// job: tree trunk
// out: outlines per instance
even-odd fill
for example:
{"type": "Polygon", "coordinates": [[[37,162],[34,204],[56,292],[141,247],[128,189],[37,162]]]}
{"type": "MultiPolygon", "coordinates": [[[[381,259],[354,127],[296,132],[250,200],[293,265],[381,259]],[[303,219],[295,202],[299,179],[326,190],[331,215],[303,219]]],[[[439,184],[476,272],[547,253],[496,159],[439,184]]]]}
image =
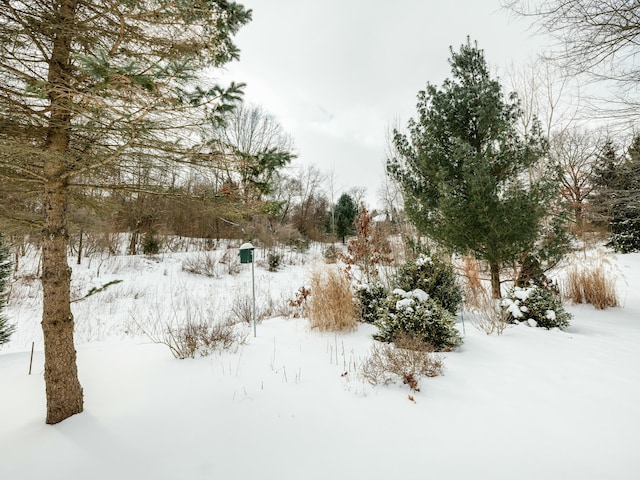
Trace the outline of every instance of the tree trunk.
{"type": "Polygon", "coordinates": [[[501,299],[500,276],[500,268],[498,264],[490,262],[491,283],[492,293],[492,298],[497,299],[501,299]]]}
{"type": "Polygon", "coordinates": [[[82,254],[83,244],[83,228],[81,228],[79,234],[79,239],[77,257],[77,265],[81,265],[82,254]]]}
{"type": "Polygon", "coordinates": [[[77,0],[64,0],[58,4],[58,21],[49,66],[48,78],[49,82],[50,120],[44,149],[48,152],[44,164],[44,214],[42,266],[43,308],[42,324],[44,339],[45,367],[44,375],[46,387],[47,410],[46,423],[54,424],[83,411],[83,392],[77,376],[76,354],[73,337],[74,323],[70,305],[70,290],[71,270],[67,261],[68,233],[66,226],[66,215],[68,191],[66,155],[69,143],[69,128],[71,116],[68,106],[71,101],[67,88],[67,80],[70,75],[70,54],[77,0]]]}
{"type": "Polygon", "coordinates": [[[43,297],[43,312],[42,325],[44,337],[45,367],[44,375],[46,387],[47,409],[46,423],[54,424],[83,411],[83,392],[77,376],[76,355],[73,338],[74,322],[70,307],[70,290],[71,270],[67,261],[67,252],[68,236],[66,228],[66,185],[61,182],[48,182],[45,188],[45,214],[43,236],[43,271],[42,275],[43,297]]]}

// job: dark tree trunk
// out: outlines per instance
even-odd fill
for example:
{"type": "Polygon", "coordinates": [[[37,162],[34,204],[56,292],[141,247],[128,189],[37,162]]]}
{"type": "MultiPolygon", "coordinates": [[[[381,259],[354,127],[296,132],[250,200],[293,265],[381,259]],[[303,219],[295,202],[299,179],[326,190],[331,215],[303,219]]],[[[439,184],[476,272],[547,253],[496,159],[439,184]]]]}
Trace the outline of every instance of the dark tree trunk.
{"type": "Polygon", "coordinates": [[[492,298],[497,299],[501,298],[500,277],[500,268],[498,264],[490,262],[491,285],[492,293],[492,298]]]}
{"type": "Polygon", "coordinates": [[[66,223],[66,216],[68,192],[66,156],[69,143],[68,127],[71,121],[71,113],[67,107],[69,100],[66,86],[70,73],[70,54],[77,0],[63,0],[58,7],[58,21],[49,65],[50,101],[51,106],[50,120],[45,147],[48,153],[44,165],[44,215],[42,264],[43,310],[42,324],[44,339],[45,367],[44,375],[46,387],[47,410],[46,423],[54,424],[83,411],[83,392],[77,376],[76,354],[73,337],[74,321],[70,306],[70,292],[71,270],[67,261],[68,233],[66,223]]]}
{"type": "Polygon", "coordinates": [[[77,265],[81,265],[82,254],[83,244],[83,230],[81,227],[79,234],[78,250],[77,257],[77,265]]]}

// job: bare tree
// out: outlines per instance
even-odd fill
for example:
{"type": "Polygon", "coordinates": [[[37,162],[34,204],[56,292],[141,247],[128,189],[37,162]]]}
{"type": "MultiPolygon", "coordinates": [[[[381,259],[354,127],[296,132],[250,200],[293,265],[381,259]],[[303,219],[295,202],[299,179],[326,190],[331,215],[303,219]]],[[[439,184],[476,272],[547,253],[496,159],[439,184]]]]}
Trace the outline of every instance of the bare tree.
{"type": "Polygon", "coordinates": [[[521,0],[506,0],[503,4],[517,14],[533,18],[542,32],[548,33],[556,42],[554,48],[545,56],[564,69],[570,76],[583,74],[589,79],[606,82],[615,86],[615,95],[613,99],[607,90],[606,104],[597,101],[603,99],[602,95],[595,94],[593,100],[598,108],[605,110],[607,114],[629,118],[637,117],[640,100],[637,89],[640,72],[636,61],[640,46],[640,9],[636,1],[622,0],[549,0],[543,1],[521,0]]]}
{"type": "Polygon", "coordinates": [[[578,231],[584,231],[585,209],[593,188],[592,179],[593,168],[602,149],[603,144],[602,135],[594,130],[584,130],[575,127],[567,128],[552,136],[550,143],[549,157],[556,164],[561,187],[560,193],[573,212],[574,220],[578,231]]]}
{"type": "Polygon", "coordinates": [[[226,157],[226,174],[229,179],[236,178],[244,197],[250,200],[259,200],[264,195],[270,193],[275,172],[290,163],[295,156],[293,140],[274,116],[265,111],[262,107],[243,103],[226,115],[222,122],[216,125],[212,132],[205,132],[208,142],[212,147],[213,151],[226,157]]]}
{"type": "Polygon", "coordinates": [[[325,175],[314,166],[307,166],[300,169],[295,179],[295,190],[297,194],[297,204],[294,206],[292,214],[292,224],[298,231],[308,238],[319,240],[322,236],[329,209],[329,203],[321,187],[325,181],[325,175]]]}
{"type": "Polygon", "coordinates": [[[518,125],[519,133],[523,134],[530,131],[536,121],[540,122],[545,138],[550,139],[552,131],[559,132],[577,120],[580,112],[580,89],[575,77],[564,76],[555,65],[540,58],[536,58],[521,66],[511,65],[507,70],[507,76],[510,84],[511,90],[517,92],[522,112],[518,125]]]}

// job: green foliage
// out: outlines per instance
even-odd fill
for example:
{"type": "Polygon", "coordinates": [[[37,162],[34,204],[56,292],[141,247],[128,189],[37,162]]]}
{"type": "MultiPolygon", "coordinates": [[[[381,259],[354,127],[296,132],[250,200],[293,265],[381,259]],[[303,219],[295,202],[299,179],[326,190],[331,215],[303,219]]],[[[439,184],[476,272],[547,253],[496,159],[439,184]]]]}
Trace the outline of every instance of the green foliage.
{"type": "Polygon", "coordinates": [[[0,235],[0,345],[8,342],[12,334],[15,330],[15,326],[9,324],[7,319],[4,314],[4,310],[6,306],[8,293],[7,292],[11,274],[12,266],[10,259],[10,254],[8,249],[4,243],[2,235],[0,235]]]}
{"type": "Polygon", "coordinates": [[[638,192],[640,192],[640,136],[636,136],[628,150],[627,156],[615,171],[612,181],[612,216],[610,224],[611,230],[611,238],[609,244],[616,252],[627,253],[640,251],[640,196],[638,192]]]}
{"type": "Polygon", "coordinates": [[[336,245],[328,245],[322,252],[325,263],[336,263],[339,254],[338,249],[334,246],[336,245]]]}
{"type": "Polygon", "coordinates": [[[350,234],[353,234],[355,230],[354,225],[355,220],[358,213],[358,208],[352,197],[348,193],[343,193],[338,200],[334,210],[335,230],[337,237],[341,238],[343,243],[345,243],[345,237],[350,234]]]}
{"type": "Polygon", "coordinates": [[[282,262],[283,258],[282,254],[281,254],[277,252],[269,252],[267,255],[268,270],[271,272],[276,272],[280,266],[282,262]]]}
{"type": "Polygon", "coordinates": [[[387,289],[379,282],[375,281],[369,284],[360,284],[355,287],[354,298],[357,310],[361,321],[368,323],[374,323],[377,319],[379,314],[378,311],[388,294],[387,289]]]}
{"type": "MultiPolygon", "coordinates": [[[[449,249],[459,253],[473,252],[476,257],[487,261],[497,270],[500,265],[517,259],[531,251],[540,234],[548,203],[555,191],[551,175],[541,175],[541,180],[531,181],[524,173],[542,159],[546,146],[537,123],[524,137],[517,132],[516,123],[521,114],[516,94],[505,98],[499,82],[491,78],[483,52],[469,41],[457,52],[451,51],[450,61],[452,78],[445,80],[441,88],[430,84],[418,94],[418,117],[408,122],[409,135],[394,131],[394,144],[399,156],[388,160],[388,170],[398,181],[404,190],[406,212],[419,230],[449,249]]],[[[492,278],[492,282],[499,282],[499,278],[492,278]]]]}
{"type": "Polygon", "coordinates": [[[375,323],[379,330],[378,334],[374,336],[377,340],[392,342],[400,335],[408,335],[431,345],[438,351],[449,350],[461,345],[462,341],[455,324],[454,316],[424,292],[418,289],[408,292],[397,288],[383,301],[378,311],[379,318],[375,323]]]}
{"type": "Polygon", "coordinates": [[[566,312],[559,296],[550,289],[538,286],[533,286],[524,288],[516,287],[512,288],[507,296],[503,299],[502,304],[503,308],[507,311],[507,319],[508,323],[526,322],[530,325],[548,329],[557,328],[563,329],[569,326],[572,315],[566,312]]]}
{"type": "Polygon", "coordinates": [[[454,266],[436,257],[425,254],[421,254],[416,258],[407,262],[399,267],[393,279],[393,284],[399,288],[408,291],[420,288],[452,314],[456,314],[462,301],[462,290],[457,281],[454,266]]]}
{"type": "Polygon", "coordinates": [[[155,255],[160,253],[161,246],[161,242],[154,234],[149,234],[144,236],[142,244],[143,250],[144,255],[155,255]]]}

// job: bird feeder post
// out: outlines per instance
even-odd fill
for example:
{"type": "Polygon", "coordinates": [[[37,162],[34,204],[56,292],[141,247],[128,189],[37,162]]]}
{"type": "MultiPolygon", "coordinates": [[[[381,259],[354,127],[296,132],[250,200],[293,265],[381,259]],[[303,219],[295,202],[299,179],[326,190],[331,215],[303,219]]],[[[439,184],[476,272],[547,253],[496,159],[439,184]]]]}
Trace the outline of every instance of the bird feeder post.
{"type": "Polygon", "coordinates": [[[251,263],[252,279],[252,313],[253,323],[254,337],[256,337],[256,306],[255,283],[254,257],[254,253],[255,247],[250,243],[248,242],[241,245],[239,251],[241,264],[246,263],[251,263]]]}

